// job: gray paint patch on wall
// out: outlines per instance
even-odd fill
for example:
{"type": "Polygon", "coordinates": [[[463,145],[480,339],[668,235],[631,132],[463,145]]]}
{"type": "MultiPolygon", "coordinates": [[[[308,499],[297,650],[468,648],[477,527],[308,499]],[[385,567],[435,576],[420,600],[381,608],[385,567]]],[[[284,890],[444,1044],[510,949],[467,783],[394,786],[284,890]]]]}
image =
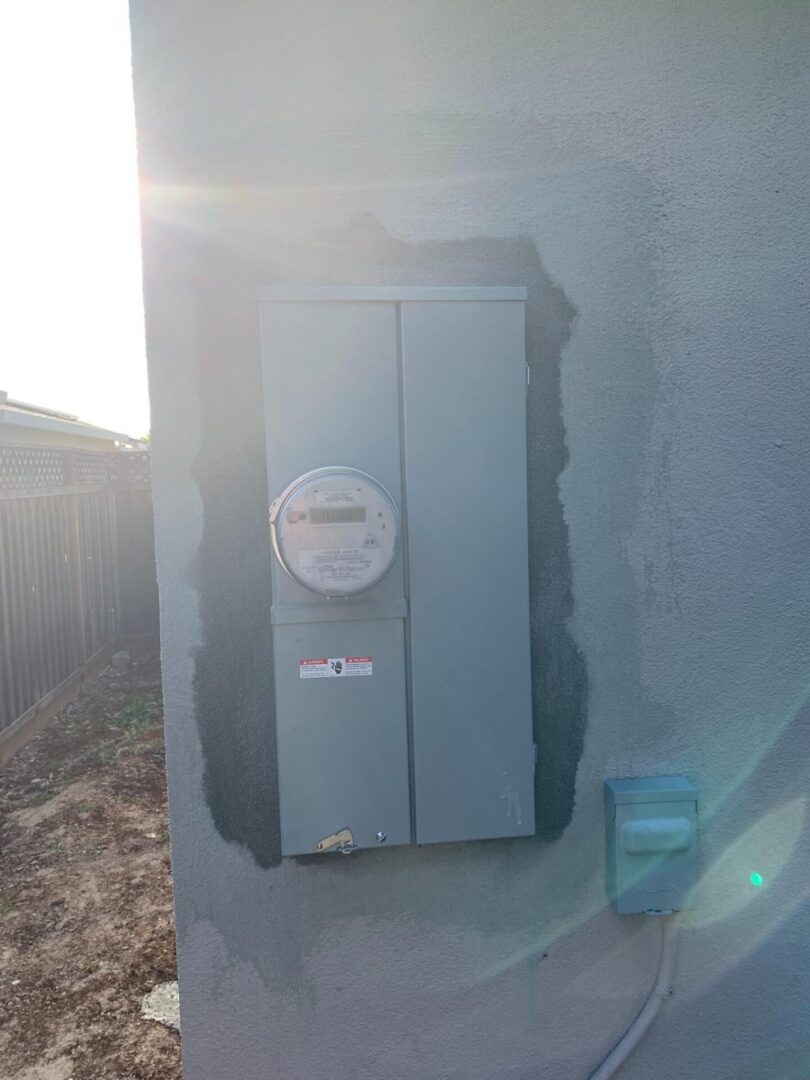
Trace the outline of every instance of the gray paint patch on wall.
{"type": "Polygon", "coordinates": [[[203,756],[205,796],[217,829],[224,839],[245,846],[262,868],[280,861],[280,843],[270,611],[270,571],[261,376],[255,340],[256,313],[252,287],[242,268],[232,265],[221,251],[209,259],[201,246],[196,252],[196,294],[199,298],[197,355],[199,368],[200,448],[194,470],[203,506],[203,533],[197,560],[197,579],[203,644],[196,650],[194,684],[195,708],[203,756]]]}
{"type": "MultiPolygon", "coordinates": [[[[576,769],[583,748],[587,691],[586,664],[566,625],[572,610],[571,573],[567,533],[556,481],[567,460],[560,397],[560,359],[576,313],[560,288],[545,273],[534,242],[520,238],[482,238],[409,245],[393,237],[370,215],[347,228],[320,233],[306,249],[272,251],[270,264],[219,269],[218,283],[210,282],[200,328],[201,446],[195,474],[204,505],[204,528],[198,574],[204,643],[198,651],[195,684],[198,723],[205,760],[205,792],[216,825],[224,839],[245,845],[262,867],[279,862],[278,797],[275,752],[265,470],[263,460],[263,424],[254,294],[257,285],[279,282],[334,284],[518,284],[528,286],[527,355],[531,370],[528,404],[530,579],[534,726],[539,755],[536,783],[537,835],[546,840],[559,836],[573,814],[576,769]]],[[[220,252],[209,264],[228,265],[220,252]]]]}

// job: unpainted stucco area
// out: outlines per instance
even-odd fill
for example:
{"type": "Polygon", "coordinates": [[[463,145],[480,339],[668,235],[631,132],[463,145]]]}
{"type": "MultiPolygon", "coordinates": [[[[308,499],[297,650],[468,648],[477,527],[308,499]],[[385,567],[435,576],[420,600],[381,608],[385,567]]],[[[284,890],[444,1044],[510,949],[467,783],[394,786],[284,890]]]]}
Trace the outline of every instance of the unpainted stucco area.
{"type": "MultiPolygon", "coordinates": [[[[203,504],[204,526],[197,571],[203,641],[197,652],[195,683],[196,710],[205,765],[204,785],[213,820],[224,839],[245,845],[262,867],[279,863],[278,786],[274,744],[274,709],[269,622],[268,541],[262,448],[263,418],[250,284],[274,284],[274,275],[259,268],[232,268],[214,283],[200,262],[197,280],[206,289],[200,351],[201,446],[194,470],[203,504]],[[232,719],[235,704],[241,719],[237,729],[232,719]]],[[[575,315],[572,305],[544,271],[535,245],[530,240],[481,238],[410,245],[388,234],[375,218],[367,214],[345,229],[325,231],[312,239],[313,283],[444,284],[522,284],[528,288],[527,357],[532,374],[527,397],[530,578],[535,742],[540,749],[536,779],[538,838],[558,837],[573,813],[576,768],[583,745],[587,694],[585,664],[566,623],[572,612],[571,569],[557,478],[565,464],[565,441],[561,415],[559,366],[575,315]]]]}

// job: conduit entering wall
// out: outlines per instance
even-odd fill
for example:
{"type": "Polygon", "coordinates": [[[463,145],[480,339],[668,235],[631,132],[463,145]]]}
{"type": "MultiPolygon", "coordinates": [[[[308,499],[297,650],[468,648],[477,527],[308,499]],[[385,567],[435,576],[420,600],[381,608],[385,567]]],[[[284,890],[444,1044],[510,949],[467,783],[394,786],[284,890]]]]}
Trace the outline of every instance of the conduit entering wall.
{"type": "Polygon", "coordinates": [[[591,1076],[589,1080],[607,1080],[614,1076],[649,1030],[663,1004],[673,994],[673,984],[677,950],[677,941],[679,922],[679,913],[664,915],[660,964],[657,978],[650,996],[636,1019],[615,1047],[591,1076]]]}

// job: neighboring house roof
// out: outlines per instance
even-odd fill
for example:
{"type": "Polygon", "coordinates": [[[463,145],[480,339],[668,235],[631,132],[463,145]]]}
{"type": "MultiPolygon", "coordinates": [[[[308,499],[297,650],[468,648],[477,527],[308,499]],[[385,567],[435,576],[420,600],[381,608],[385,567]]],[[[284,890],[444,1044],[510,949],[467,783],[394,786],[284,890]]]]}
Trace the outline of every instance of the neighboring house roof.
{"type": "Polygon", "coordinates": [[[20,438],[27,432],[38,430],[80,436],[85,439],[96,439],[107,442],[114,441],[136,447],[144,445],[142,441],[127,434],[99,427],[85,422],[73,415],[9,398],[6,391],[0,391],[0,425],[16,425],[20,430],[20,438]]]}

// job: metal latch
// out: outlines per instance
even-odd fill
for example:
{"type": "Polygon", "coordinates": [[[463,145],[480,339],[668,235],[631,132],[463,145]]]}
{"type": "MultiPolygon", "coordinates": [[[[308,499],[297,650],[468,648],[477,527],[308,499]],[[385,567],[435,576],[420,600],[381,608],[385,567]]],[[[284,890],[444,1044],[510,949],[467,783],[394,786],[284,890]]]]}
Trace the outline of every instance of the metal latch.
{"type": "Polygon", "coordinates": [[[350,828],[346,827],[323,838],[314,845],[315,851],[320,852],[326,852],[335,850],[343,854],[349,854],[354,850],[355,846],[353,834],[350,828]]]}

